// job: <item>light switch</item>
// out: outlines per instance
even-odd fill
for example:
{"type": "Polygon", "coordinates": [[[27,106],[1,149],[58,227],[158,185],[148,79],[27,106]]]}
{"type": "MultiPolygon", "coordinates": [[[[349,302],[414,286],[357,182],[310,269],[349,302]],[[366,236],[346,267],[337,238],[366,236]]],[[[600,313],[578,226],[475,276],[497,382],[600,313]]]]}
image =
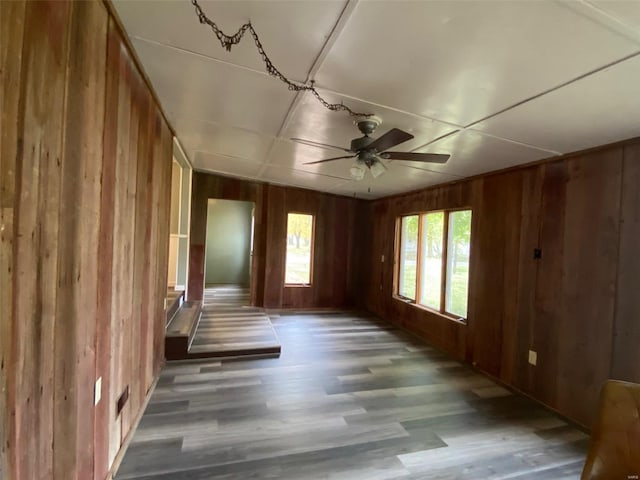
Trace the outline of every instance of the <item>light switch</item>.
{"type": "Polygon", "coordinates": [[[534,350],[529,350],[529,354],[528,359],[529,364],[534,365],[534,366],[537,365],[537,352],[533,351],[534,350]]]}

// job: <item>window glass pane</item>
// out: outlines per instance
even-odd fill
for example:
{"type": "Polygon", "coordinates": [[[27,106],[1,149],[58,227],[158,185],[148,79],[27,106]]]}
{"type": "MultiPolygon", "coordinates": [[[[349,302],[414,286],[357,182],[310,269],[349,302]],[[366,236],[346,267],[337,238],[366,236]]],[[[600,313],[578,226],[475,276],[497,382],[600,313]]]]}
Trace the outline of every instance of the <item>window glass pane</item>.
{"type": "Polygon", "coordinates": [[[287,239],[285,273],[285,284],[311,284],[311,270],[313,239],[313,216],[305,214],[289,213],[287,224],[287,239]]]}
{"type": "Polygon", "coordinates": [[[405,297],[415,300],[416,292],[417,253],[418,233],[418,215],[402,217],[401,222],[401,236],[399,266],[399,276],[398,293],[405,297]]]}
{"type": "Polygon", "coordinates": [[[472,214],[471,210],[450,212],[449,217],[447,256],[446,311],[459,316],[463,318],[467,318],[468,292],[470,245],[471,219],[472,214]]]}
{"type": "Polygon", "coordinates": [[[435,309],[440,310],[441,306],[441,287],[443,248],[443,238],[444,212],[436,212],[423,215],[421,255],[421,293],[419,303],[435,309]]]}

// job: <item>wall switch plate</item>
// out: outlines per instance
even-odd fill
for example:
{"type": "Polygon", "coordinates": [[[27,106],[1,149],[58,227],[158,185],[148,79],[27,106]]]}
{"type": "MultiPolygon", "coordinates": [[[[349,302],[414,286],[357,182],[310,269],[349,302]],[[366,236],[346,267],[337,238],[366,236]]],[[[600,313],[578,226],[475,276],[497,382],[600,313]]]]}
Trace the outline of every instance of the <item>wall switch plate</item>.
{"type": "Polygon", "coordinates": [[[101,388],[102,378],[100,377],[96,380],[94,388],[94,406],[98,405],[101,399],[101,388]]]}
{"type": "Polygon", "coordinates": [[[534,350],[529,350],[528,359],[529,364],[536,366],[537,364],[537,352],[533,351],[534,350]]]}
{"type": "Polygon", "coordinates": [[[381,262],[384,263],[384,259],[385,259],[384,255],[385,254],[381,255],[381,262]]]}

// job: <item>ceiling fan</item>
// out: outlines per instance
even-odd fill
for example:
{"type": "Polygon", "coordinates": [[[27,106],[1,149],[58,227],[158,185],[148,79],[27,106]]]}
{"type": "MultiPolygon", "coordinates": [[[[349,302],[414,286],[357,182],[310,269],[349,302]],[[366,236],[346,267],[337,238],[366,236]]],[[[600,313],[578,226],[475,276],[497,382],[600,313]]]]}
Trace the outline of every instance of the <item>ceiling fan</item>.
{"type": "Polygon", "coordinates": [[[415,137],[410,134],[395,127],[376,139],[370,136],[383,121],[377,115],[355,121],[358,128],[364,136],[351,140],[350,148],[346,148],[320,143],[298,138],[291,138],[291,140],[305,145],[332,148],[349,153],[348,155],[304,163],[309,165],[350,158],[358,158],[350,170],[351,177],[355,180],[363,180],[366,171],[365,166],[369,169],[373,177],[376,178],[383,174],[387,169],[382,160],[397,160],[443,164],[449,159],[450,155],[444,154],[401,152],[392,152],[387,150],[415,137]]]}

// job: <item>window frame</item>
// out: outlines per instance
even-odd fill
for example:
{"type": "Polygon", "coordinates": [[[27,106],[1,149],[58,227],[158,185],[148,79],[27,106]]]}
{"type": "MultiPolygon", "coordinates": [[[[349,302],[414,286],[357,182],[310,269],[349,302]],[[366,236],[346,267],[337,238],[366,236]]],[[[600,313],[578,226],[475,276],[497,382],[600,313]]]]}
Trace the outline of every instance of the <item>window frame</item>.
{"type": "MultiPolygon", "coordinates": [[[[451,213],[462,211],[471,211],[471,229],[473,233],[473,209],[469,207],[460,207],[456,208],[427,210],[429,211],[413,212],[399,215],[396,220],[394,251],[394,258],[393,297],[416,307],[464,324],[468,322],[469,308],[469,288],[467,292],[467,316],[465,317],[446,311],[447,274],[449,238],[449,218],[451,213]],[[422,246],[423,219],[426,215],[440,212],[444,213],[443,224],[441,277],[440,284],[440,308],[438,309],[425,305],[419,302],[421,294],[422,246]],[[418,215],[418,233],[416,267],[415,299],[404,296],[399,293],[400,275],[400,250],[403,218],[418,215]]],[[[471,264],[471,242],[470,238],[469,264],[471,264]]],[[[470,287],[470,273],[467,286],[470,287]]]]}
{"type": "MultiPolygon", "coordinates": [[[[404,296],[399,293],[400,287],[400,261],[402,241],[402,219],[411,216],[416,216],[416,214],[408,214],[398,217],[396,229],[396,242],[395,263],[397,266],[394,270],[394,292],[403,299],[416,302],[418,295],[417,287],[415,293],[416,299],[404,296]]],[[[418,229],[416,243],[416,288],[419,280],[419,269],[417,263],[419,260],[419,252],[421,245],[421,223],[418,213],[418,229]]]]}
{"type": "Polygon", "coordinates": [[[313,285],[315,250],[316,215],[313,213],[301,211],[287,211],[285,218],[285,229],[284,260],[283,285],[287,288],[308,288],[313,285]],[[286,283],[287,269],[287,257],[288,235],[288,222],[290,213],[291,214],[311,216],[311,234],[310,247],[309,270],[309,283],[286,283]]]}

